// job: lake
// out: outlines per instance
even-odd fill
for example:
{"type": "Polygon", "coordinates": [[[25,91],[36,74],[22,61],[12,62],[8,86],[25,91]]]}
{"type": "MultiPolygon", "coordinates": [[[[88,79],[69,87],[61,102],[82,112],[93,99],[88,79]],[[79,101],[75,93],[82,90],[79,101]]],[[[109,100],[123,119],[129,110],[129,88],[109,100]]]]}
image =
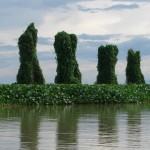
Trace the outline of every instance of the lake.
{"type": "Polygon", "coordinates": [[[143,104],[126,104],[92,105],[81,105],[59,106],[47,106],[25,107],[0,107],[0,150],[90,150],[131,150],[129,149],[136,150],[149,150],[150,146],[150,104],[147,103],[143,104]]]}

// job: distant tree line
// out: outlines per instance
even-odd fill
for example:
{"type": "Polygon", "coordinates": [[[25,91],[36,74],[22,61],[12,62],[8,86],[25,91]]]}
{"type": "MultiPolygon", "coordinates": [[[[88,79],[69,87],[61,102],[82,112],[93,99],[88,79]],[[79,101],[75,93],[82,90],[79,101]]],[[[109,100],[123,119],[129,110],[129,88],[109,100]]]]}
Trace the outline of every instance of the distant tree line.
{"type": "MultiPolygon", "coordinates": [[[[59,32],[55,35],[54,47],[56,55],[57,67],[57,71],[56,69],[57,74],[55,78],[55,83],[60,84],[82,84],[82,77],[76,57],[77,43],[77,36],[74,34],[69,34],[63,31],[59,32]]],[[[20,57],[20,65],[16,79],[18,84],[44,84],[45,80],[41,69],[39,63],[36,52],[37,36],[38,31],[35,27],[33,22],[27,28],[23,34],[19,37],[18,41],[18,45],[20,57]]],[[[98,49],[98,60],[97,69],[98,73],[96,83],[99,84],[118,84],[117,77],[115,73],[115,68],[117,61],[117,56],[119,51],[116,45],[108,45],[104,46],[100,46],[98,49]]],[[[144,84],[145,82],[144,77],[141,71],[140,63],[141,59],[140,52],[138,51],[135,52],[131,49],[129,49],[127,58],[126,77],[126,84],[144,84]]]]}

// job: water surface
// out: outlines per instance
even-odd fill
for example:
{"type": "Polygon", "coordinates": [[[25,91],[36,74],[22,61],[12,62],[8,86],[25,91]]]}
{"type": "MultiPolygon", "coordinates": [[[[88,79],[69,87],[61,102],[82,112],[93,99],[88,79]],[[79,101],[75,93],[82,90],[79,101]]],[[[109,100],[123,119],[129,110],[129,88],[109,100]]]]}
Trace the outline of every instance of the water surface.
{"type": "Polygon", "coordinates": [[[124,105],[90,105],[68,106],[61,106],[19,107],[0,107],[0,150],[66,150],[128,150],[133,149],[138,150],[149,150],[150,144],[150,104],[128,104],[124,105]]]}

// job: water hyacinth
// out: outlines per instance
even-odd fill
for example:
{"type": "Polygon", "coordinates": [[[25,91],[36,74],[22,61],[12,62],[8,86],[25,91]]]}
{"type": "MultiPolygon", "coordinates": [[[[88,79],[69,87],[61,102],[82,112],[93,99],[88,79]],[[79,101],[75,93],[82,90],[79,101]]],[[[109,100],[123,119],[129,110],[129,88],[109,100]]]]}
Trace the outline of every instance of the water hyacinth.
{"type": "Polygon", "coordinates": [[[11,85],[0,85],[0,104],[17,105],[15,104],[24,105],[44,105],[65,104],[91,104],[112,103],[129,103],[138,102],[149,101],[150,99],[150,85],[84,85],[66,84],[56,85],[58,84],[50,85],[47,84],[43,85],[21,85],[13,84],[11,85]]]}

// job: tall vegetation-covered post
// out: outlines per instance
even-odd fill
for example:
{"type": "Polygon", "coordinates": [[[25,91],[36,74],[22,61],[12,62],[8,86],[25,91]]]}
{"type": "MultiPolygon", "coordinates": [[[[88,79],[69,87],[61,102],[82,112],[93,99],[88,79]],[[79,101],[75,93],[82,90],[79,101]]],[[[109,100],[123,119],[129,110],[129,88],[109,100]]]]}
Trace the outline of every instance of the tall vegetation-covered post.
{"type": "Polygon", "coordinates": [[[100,46],[98,49],[98,63],[97,68],[98,72],[97,79],[97,84],[117,84],[118,82],[117,83],[117,78],[115,72],[115,68],[118,58],[117,60],[118,51],[119,51],[116,45],[107,45],[105,46],[100,46]]]}
{"type": "Polygon", "coordinates": [[[62,32],[58,32],[55,36],[54,46],[56,55],[58,56],[56,58],[57,62],[57,71],[56,69],[57,74],[55,78],[55,83],[62,84],[80,84],[81,82],[81,75],[78,64],[76,58],[77,39],[77,38],[75,34],[69,34],[63,31],[62,32]]]}
{"type": "Polygon", "coordinates": [[[41,84],[45,83],[45,81],[44,77],[42,73],[42,71],[39,65],[39,61],[38,61],[36,49],[37,43],[37,32],[38,32],[34,25],[34,23],[31,23],[27,28],[25,32],[19,37],[18,43],[20,58],[20,67],[18,71],[17,78],[17,83],[20,84],[41,84]]]}
{"type": "Polygon", "coordinates": [[[33,83],[33,79],[32,70],[33,66],[32,65],[33,53],[32,49],[34,48],[33,41],[31,33],[25,33],[21,35],[19,39],[18,45],[20,50],[19,52],[20,56],[20,67],[18,71],[17,78],[17,83],[24,83],[28,84],[33,83]]]}
{"type": "Polygon", "coordinates": [[[140,65],[141,58],[140,53],[139,51],[135,51],[135,52],[131,49],[129,49],[128,52],[127,60],[126,75],[126,83],[129,84],[144,84],[145,82],[145,80],[141,70],[140,65]]]}

